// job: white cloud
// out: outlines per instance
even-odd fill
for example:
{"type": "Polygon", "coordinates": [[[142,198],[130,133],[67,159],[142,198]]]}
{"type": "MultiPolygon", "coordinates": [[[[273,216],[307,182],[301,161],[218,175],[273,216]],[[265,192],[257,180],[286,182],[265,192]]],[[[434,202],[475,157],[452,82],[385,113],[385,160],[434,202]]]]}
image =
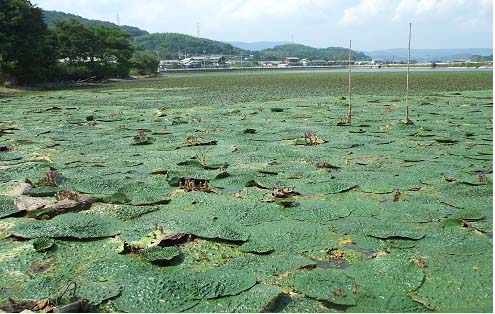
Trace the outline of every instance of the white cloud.
{"type": "Polygon", "coordinates": [[[394,19],[397,20],[404,16],[416,16],[432,12],[436,14],[446,14],[451,10],[457,8],[461,6],[465,3],[465,0],[401,0],[395,11],[394,19]]]}
{"type": "Polygon", "coordinates": [[[344,16],[340,19],[339,24],[344,25],[362,25],[371,20],[379,15],[383,12],[387,10],[391,3],[389,0],[362,0],[356,5],[348,8],[344,10],[344,16]]]}

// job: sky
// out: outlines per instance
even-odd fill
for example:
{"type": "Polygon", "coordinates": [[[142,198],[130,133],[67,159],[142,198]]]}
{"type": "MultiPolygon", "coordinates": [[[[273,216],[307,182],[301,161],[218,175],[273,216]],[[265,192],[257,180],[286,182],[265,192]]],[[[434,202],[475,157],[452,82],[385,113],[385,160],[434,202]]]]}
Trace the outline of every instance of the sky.
{"type": "Polygon", "coordinates": [[[409,22],[413,22],[412,47],[418,49],[469,48],[491,48],[493,44],[493,0],[487,0],[31,0],[31,2],[46,10],[55,10],[80,15],[86,18],[103,20],[116,23],[118,14],[121,25],[132,25],[151,32],[177,32],[196,36],[198,22],[200,37],[223,41],[240,41],[244,42],[267,41],[290,41],[315,47],[347,46],[351,38],[354,50],[372,50],[407,47],[409,22]]]}

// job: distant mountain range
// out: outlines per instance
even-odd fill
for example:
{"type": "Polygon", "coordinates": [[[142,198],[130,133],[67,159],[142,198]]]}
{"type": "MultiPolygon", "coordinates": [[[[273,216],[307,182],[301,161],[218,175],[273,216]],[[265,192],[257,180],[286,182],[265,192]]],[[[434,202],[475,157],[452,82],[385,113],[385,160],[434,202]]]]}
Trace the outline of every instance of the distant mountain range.
{"type": "MultiPolygon", "coordinates": [[[[442,61],[444,62],[468,59],[474,55],[488,56],[493,54],[493,49],[489,48],[468,48],[464,49],[411,49],[411,59],[420,62],[442,61]]],[[[364,51],[362,52],[374,59],[389,61],[407,61],[407,57],[408,52],[406,48],[398,48],[396,49],[390,49],[370,51],[364,51]]]]}

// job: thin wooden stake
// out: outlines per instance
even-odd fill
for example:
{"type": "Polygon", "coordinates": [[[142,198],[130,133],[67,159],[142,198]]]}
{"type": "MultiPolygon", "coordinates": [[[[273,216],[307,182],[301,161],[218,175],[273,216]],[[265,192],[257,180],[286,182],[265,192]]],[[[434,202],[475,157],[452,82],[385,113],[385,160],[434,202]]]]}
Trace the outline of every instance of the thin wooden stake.
{"type": "Polygon", "coordinates": [[[348,83],[349,95],[348,94],[349,101],[347,118],[350,125],[351,121],[352,113],[352,108],[351,95],[352,97],[351,88],[351,54],[352,42],[350,39],[349,44],[349,59],[348,63],[349,71],[348,83]]]}
{"type": "Polygon", "coordinates": [[[405,118],[403,122],[406,123],[411,123],[411,121],[409,119],[408,100],[409,92],[409,76],[410,66],[411,46],[411,35],[412,23],[410,23],[409,39],[408,50],[408,61],[407,65],[406,84],[406,100],[405,98],[406,105],[405,103],[406,111],[405,118]]]}

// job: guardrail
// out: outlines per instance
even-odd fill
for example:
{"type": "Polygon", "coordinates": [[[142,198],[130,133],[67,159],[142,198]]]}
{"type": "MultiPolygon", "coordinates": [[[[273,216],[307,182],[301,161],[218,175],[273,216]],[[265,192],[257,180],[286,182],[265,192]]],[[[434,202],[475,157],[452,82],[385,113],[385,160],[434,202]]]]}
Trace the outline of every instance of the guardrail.
{"type": "Polygon", "coordinates": [[[258,66],[254,67],[239,67],[217,68],[183,68],[160,70],[160,73],[175,72],[218,72],[241,71],[251,71],[268,70],[266,71],[275,70],[299,70],[322,69],[345,69],[347,66],[298,66],[276,67],[261,67],[258,66]]]}

